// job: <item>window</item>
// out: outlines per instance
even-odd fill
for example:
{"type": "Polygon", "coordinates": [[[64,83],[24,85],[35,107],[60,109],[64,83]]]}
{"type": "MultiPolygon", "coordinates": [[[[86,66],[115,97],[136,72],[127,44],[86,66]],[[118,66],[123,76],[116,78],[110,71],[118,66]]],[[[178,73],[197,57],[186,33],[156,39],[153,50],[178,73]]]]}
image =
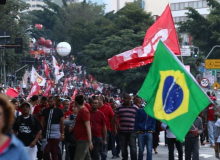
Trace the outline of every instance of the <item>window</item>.
{"type": "Polygon", "coordinates": [[[175,9],[175,4],[171,4],[171,10],[174,11],[175,9]]]}
{"type": "Polygon", "coordinates": [[[180,17],[180,21],[185,21],[185,17],[180,17]]]}
{"type": "Polygon", "coordinates": [[[193,8],[197,9],[198,8],[197,1],[194,1],[193,4],[193,8]]]}
{"type": "Polygon", "coordinates": [[[176,17],[176,22],[177,24],[180,20],[179,17],[176,17]]]}
{"type": "Polygon", "coordinates": [[[33,8],[37,6],[36,5],[32,5],[33,8]]]}
{"type": "Polygon", "coordinates": [[[192,7],[193,9],[193,2],[189,2],[189,7],[192,7]]]}
{"type": "Polygon", "coordinates": [[[177,3],[176,2],[175,7],[176,5],[175,10],[179,10],[179,3],[177,3]]]}
{"type": "Polygon", "coordinates": [[[185,2],[184,6],[186,7],[184,8],[189,7],[188,4],[188,2],[185,2]]]}
{"type": "Polygon", "coordinates": [[[207,1],[203,1],[203,7],[206,8],[207,6],[207,1]]]}
{"type": "Polygon", "coordinates": [[[184,3],[180,3],[180,10],[184,10],[184,3]]]}
{"type": "Polygon", "coordinates": [[[198,8],[202,8],[202,1],[198,1],[198,8]]]}

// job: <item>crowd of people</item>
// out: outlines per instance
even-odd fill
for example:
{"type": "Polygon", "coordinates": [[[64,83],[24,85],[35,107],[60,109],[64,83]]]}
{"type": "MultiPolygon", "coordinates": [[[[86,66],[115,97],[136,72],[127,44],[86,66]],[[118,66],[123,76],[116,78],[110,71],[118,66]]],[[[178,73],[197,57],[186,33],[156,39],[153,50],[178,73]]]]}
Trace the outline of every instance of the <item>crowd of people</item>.
{"type": "MultiPolygon", "coordinates": [[[[218,108],[214,103],[207,107],[195,120],[185,138],[184,143],[177,140],[175,136],[166,124],[162,123],[147,115],[143,108],[145,104],[143,100],[135,96],[124,94],[122,98],[115,96],[110,96],[99,94],[87,97],[81,94],[76,95],[74,100],[67,96],[62,96],[58,95],[46,97],[37,95],[32,96],[28,102],[23,98],[14,98],[10,100],[1,92],[0,101],[0,159],[36,160],[62,160],[65,154],[65,160],[106,160],[108,152],[111,151],[113,159],[121,158],[124,160],[128,160],[128,148],[130,148],[130,156],[131,160],[142,160],[144,151],[146,146],[147,153],[146,160],[152,160],[152,153],[158,154],[157,146],[159,145],[159,135],[161,130],[165,130],[166,138],[165,142],[168,147],[168,160],[174,160],[174,146],[176,146],[179,160],[183,160],[183,144],[185,145],[185,160],[199,160],[199,144],[203,144],[206,138],[210,141],[210,147],[215,148],[217,158],[218,154],[218,138],[220,134],[220,119],[218,120],[219,113],[218,108]],[[204,134],[207,129],[207,135],[204,134]],[[199,137],[200,137],[201,142],[199,143],[199,137]]],[[[206,93],[214,102],[217,98],[209,92],[206,93]]]]}

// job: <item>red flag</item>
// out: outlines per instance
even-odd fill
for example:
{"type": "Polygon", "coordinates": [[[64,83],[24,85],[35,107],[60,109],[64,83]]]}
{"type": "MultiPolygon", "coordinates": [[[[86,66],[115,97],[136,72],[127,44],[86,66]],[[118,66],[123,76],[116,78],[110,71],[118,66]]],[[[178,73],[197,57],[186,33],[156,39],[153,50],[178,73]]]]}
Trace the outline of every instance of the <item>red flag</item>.
{"type": "Polygon", "coordinates": [[[75,96],[77,95],[78,91],[76,88],[73,94],[72,99],[73,100],[75,100],[75,96]]]}
{"type": "Polygon", "coordinates": [[[47,86],[43,95],[44,96],[49,96],[49,93],[52,88],[52,84],[50,79],[47,83],[47,86]]]}
{"type": "Polygon", "coordinates": [[[123,70],[142,66],[152,62],[157,45],[159,41],[160,40],[164,42],[176,55],[181,55],[180,51],[178,39],[171,12],[169,5],[168,5],[165,10],[157,21],[148,29],[142,46],[138,47],[120,54],[116,55],[109,59],[108,60],[109,65],[110,65],[113,70],[123,70]]]}
{"type": "Polygon", "coordinates": [[[65,82],[64,80],[63,90],[62,88],[62,93],[64,93],[67,89],[67,83],[73,78],[66,78],[65,82]]]}
{"type": "Polygon", "coordinates": [[[6,90],[6,95],[7,95],[14,98],[15,97],[17,97],[19,93],[18,91],[10,87],[9,87],[7,91],[6,90]]]}
{"type": "Polygon", "coordinates": [[[40,87],[37,81],[35,81],[28,96],[27,99],[28,100],[34,95],[38,95],[38,93],[40,89],[40,87]]]}
{"type": "Polygon", "coordinates": [[[43,61],[44,65],[45,77],[48,77],[49,73],[49,69],[48,64],[44,61],[46,60],[43,61]]]}
{"type": "Polygon", "coordinates": [[[89,85],[86,79],[85,78],[84,83],[88,89],[89,85]]]}

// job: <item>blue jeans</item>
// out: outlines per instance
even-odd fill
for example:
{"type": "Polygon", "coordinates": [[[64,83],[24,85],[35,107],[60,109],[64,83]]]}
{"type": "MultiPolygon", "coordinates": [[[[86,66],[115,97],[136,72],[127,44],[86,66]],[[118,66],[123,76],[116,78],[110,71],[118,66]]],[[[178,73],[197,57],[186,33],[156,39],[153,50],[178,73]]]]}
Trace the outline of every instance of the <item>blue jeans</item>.
{"type": "Polygon", "coordinates": [[[147,151],[147,155],[146,160],[152,160],[152,156],[153,140],[153,134],[151,133],[144,133],[142,134],[138,134],[138,143],[139,149],[138,160],[143,160],[143,154],[145,145],[146,145],[147,151]]]}
{"type": "Polygon", "coordinates": [[[104,148],[104,151],[101,152],[101,160],[106,160],[107,159],[108,149],[109,141],[110,131],[107,131],[107,143],[104,148]]]}
{"type": "Polygon", "coordinates": [[[213,121],[208,121],[207,125],[208,133],[209,138],[211,145],[215,145],[215,130],[216,132],[215,122],[213,121]]]}
{"type": "Polygon", "coordinates": [[[119,135],[118,133],[115,137],[112,133],[112,155],[115,156],[119,156],[120,152],[120,146],[121,148],[120,144],[119,135]],[[116,142],[116,147],[115,145],[116,142]]]}

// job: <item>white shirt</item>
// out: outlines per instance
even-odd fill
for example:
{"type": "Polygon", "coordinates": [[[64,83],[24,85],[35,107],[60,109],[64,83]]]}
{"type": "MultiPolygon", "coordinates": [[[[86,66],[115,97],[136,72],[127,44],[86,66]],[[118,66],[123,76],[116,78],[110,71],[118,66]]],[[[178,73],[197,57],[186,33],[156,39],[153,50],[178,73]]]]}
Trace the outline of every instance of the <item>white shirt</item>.
{"type": "Polygon", "coordinates": [[[14,114],[15,118],[16,118],[21,115],[23,114],[19,111],[15,110],[14,114]],[[18,112],[18,113],[17,114],[17,112],[18,112]],[[18,115],[18,116],[17,117],[17,115],[18,115]]]}

